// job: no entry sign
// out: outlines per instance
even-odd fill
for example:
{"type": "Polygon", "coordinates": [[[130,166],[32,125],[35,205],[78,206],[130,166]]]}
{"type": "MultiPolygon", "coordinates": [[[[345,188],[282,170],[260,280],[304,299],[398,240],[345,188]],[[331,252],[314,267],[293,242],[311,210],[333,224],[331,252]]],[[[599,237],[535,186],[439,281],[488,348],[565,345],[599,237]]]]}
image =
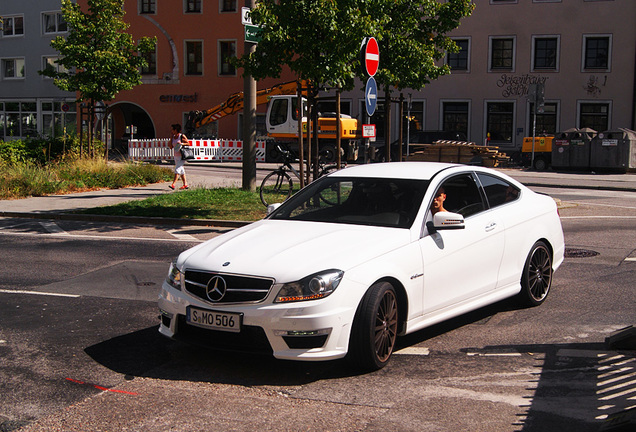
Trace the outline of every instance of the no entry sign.
{"type": "Polygon", "coordinates": [[[377,41],[374,37],[370,37],[365,39],[363,51],[364,53],[364,63],[365,69],[367,73],[371,77],[375,75],[378,69],[379,65],[379,47],[377,41]]]}

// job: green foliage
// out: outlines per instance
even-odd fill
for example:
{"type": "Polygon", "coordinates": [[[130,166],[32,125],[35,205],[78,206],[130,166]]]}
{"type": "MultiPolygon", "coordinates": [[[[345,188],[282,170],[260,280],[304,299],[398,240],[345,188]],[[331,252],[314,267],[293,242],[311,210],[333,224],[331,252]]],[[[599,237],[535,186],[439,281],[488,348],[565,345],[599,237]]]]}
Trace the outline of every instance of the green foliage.
{"type": "MultiPolygon", "coordinates": [[[[33,163],[37,165],[42,165],[63,160],[76,160],[80,158],[80,145],[79,138],[74,135],[69,136],[52,138],[30,138],[4,142],[0,141],[0,165],[17,165],[25,163],[33,163]]],[[[103,154],[104,144],[99,141],[94,141],[91,148],[95,154],[103,154]]]]}
{"type": "Polygon", "coordinates": [[[474,7],[472,0],[448,0],[443,2],[438,0],[260,0],[252,12],[252,20],[263,28],[262,38],[253,54],[244,56],[235,63],[257,79],[280,76],[283,67],[288,66],[300,79],[307,79],[318,85],[326,84],[348,90],[354,88],[355,78],[363,78],[360,54],[360,44],[365,36],[375,36],[380,46],[380,69],[376,78],[381,85],[418,89],[423,87],[429,81],[449,72],[447,65],[437,65],[447,51],[455,52],[458,48],[446,34],[458,26],[461,19],[469,15],[474,7]]]}
{"type": "MultiPolygon", "coordinates": [[[[65,143],[61,140],[47,141],[39,140],[4,142],[0,142],[0,199],[17,198],[74,192],[99,188],[119,188],[171,180],[172,176],[171,170],[147,164],[119,163],[108,163],[100,157],[90,158],[79,158],[79,147],[77,139],[65,143]],[[48,159],[49,150],[54,158],[48,159]]],[[[101,155],[101,149],[96,151],[101,155]]]]}
{"type": "Polygon", "coordinates": [[[62,58],[57,62],[67,70],[59,72],[52,69],[46,69],[40,73],[54,78],[54,84],[64,91],[80,92],[80,100],[111,101],[121,90],[128,90],[141,83],[140,67],[148,65],[141,54],[152,52],[156,43],[156,38],[143,37],[135,44],[131,35],[125,32],[130,25],[123,21],[123,0],[88,0],[88,14],[82,11],[80,5],[70,0],[62,0],[62,10],[69,27],[69,32],[66,38],[60,36],[51,41],[51,46],[60,52],[62,58]]]}

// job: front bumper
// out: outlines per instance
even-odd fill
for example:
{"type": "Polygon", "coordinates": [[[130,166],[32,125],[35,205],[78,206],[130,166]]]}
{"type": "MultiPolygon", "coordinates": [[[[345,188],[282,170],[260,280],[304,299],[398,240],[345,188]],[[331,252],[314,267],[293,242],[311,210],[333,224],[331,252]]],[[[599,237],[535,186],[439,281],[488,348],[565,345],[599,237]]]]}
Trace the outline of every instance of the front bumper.
{"type": "Polygon", "coordinates": [[[348,290],[344,280],[337,290],[330,296],[320,300],[284,303],[273,303],[273,298],[281,287],[276,284],[263,302],[248,304],[244,303],[216,305],[204,302],[182,291],[177,290],[164,282],[159,298],[158,304],[161,315],[160,333],[168,337],[198,344],[210,345],[218,349],[245,350],[271,353],[275,358],[295,360],[330,360],[344,357],[347,352],[351,328],[358,301],[352,301],[344,294],[357,290],[348,290]],[[222,312],[243,314],[241,333],[233,333],[196,327],[186,322],[187,308],[190,306],[222,312]]]}

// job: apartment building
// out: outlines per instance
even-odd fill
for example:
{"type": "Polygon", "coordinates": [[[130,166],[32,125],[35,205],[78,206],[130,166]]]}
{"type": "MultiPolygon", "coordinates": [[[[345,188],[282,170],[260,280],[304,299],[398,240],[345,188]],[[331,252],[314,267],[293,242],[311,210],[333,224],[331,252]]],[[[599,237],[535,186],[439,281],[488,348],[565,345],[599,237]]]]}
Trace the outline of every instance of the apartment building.
{"type": "MultiPolygon", "coordinates": [[[[403,98],[411,104],[404,110],[417,120],[410,126],[426,130],[449,130],[461,132],[471,141],[496,145],[512,153],[520,147],[524,136],[587,127],[600,131],[624,127],[634,129],[636,100],[636,26],[636,0],[475,0],[476,10],[451,34],[461,49],[460,53],[447,55],[445,61],[452,67],[452,73],[431,83],[421,90],[403,89],[403,98]],[[534,83],[544,87],[545,103],[537,109],[535,130],[535,106],[528,93],[534,83]]],[[[144,85],[119,94],[115,100],[108,102],[107,140],[115,147],[124,143],[132,131],[139,138],[167,137],[170,123],[183,122],[188,111],[208,109],[226,100],[229,95],[243,89],[243,79],[228,59],[243,52],[244,28],[241,22],[241,0],[125,0],[125,20],[131,24],[129,31],[136,37],[157,36],[157,49],[148,57],[149,66],[142,71],[144,85]]],[[[27,10],[27,4],[20,0],[2,0],[0,16],[14,17],[14,30],[4,30],[0,42],[3,75],[0,81],[0,101],[5,101],[3,134],[7,134],[8,115],[17,116],[6,111],[6,99],[28,101],[35,123],[20,121],[24,129],[47,133],[49,101],[66,101],[65,116],[75,115],[74,105],[34,70],[46,66],[52,53],[47,40],[54,34],[66,31],[62,21],[52,27],[50,14],[60,7],[56,0],[38,1],[47,8],[36,12],[27,10]]],[[[201,132],[206,137],[240,138],[242,115],[236,114],[211,123],[201,132]]],[[[351,91],[342,95],[342,111],[366,122],[362,91],[351,91]]],[[[378,109],[369,122],[376,123],[379,137],[384,131],[384,108],[381,98],[378,109]]],[[[289,74],[278,79],[268,79],[258,83],[259,89],[295,78],[289,74]]],[[[400,122],[395,105],[392,110],[392,136],[396,138],[400,122]]],[[[263,136],[265,106],[258,106],[258,131],[263,136]]],[[[323,110],[336,110],[325,102],[323,110]]]]}
{"type": "Polygon", "coordinates": [[[50,45],[51,40],[58,35],[65,35],[68,29],[61,13],[61,0],[39,0],[35,2],[26,2],[22,0],[1,0],[0,5],[0,16],[2,20],[0,35],[0,140],[8,140],[45,134],[51,136],[63,133],[65,129],[69,132],[75,131],[77,121],[76,113],[75,94],[58,89],[53,83],[52,79],[39,75],[37,71],[56,66],[57,53],[50,45]]]}
{"type": "MultiPolygon", "coordinates": [[[[402,96],[411,101],[410,112],[417,121],[411,124],[426,130],[449,130],[463,133],[472,141],[480,144],[488,142],[511,154],[519,149],[525,136],[554,133],[572,128],[588,127],[598,131],[635,127],[636,89],[635,61],[636,57],[636,0],[476,0],[474,13],[450,34],[461,49],[460,53],[447,55],[445,61],[452,67],[452,73],[432,82],[420,91],[404,90],[402,96]],[[534,105],[529,92],[533,84],[543,84],[545,104],[538,109],[535,130],[534,105]]],[[[364,113],[364,102],[355,92],[343,96],[349,103],[354,114],[364,113]]],[[[398,120],[396,106],[392,110],[392,136],[396,137],[398,120]]],[[[382,118],[382,105],[372,121],[377,122],[379,133],[383,134],[384,124],[375,117],[382,118]]]]}

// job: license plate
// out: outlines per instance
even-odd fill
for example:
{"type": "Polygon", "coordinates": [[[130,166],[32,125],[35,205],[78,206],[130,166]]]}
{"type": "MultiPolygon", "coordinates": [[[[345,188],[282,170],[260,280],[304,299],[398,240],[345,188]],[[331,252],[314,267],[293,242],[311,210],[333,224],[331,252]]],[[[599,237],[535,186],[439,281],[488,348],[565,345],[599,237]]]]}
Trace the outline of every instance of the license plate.
{"type": "Polygon", "coordinates": [[[210,310],[201,309],[193,307],[188,307],[187,310],[186,321],[190,324],[205,328],[231,332],[240,332],[242,316],[242,314],[236,313],[227,313],[210,310]]]}

